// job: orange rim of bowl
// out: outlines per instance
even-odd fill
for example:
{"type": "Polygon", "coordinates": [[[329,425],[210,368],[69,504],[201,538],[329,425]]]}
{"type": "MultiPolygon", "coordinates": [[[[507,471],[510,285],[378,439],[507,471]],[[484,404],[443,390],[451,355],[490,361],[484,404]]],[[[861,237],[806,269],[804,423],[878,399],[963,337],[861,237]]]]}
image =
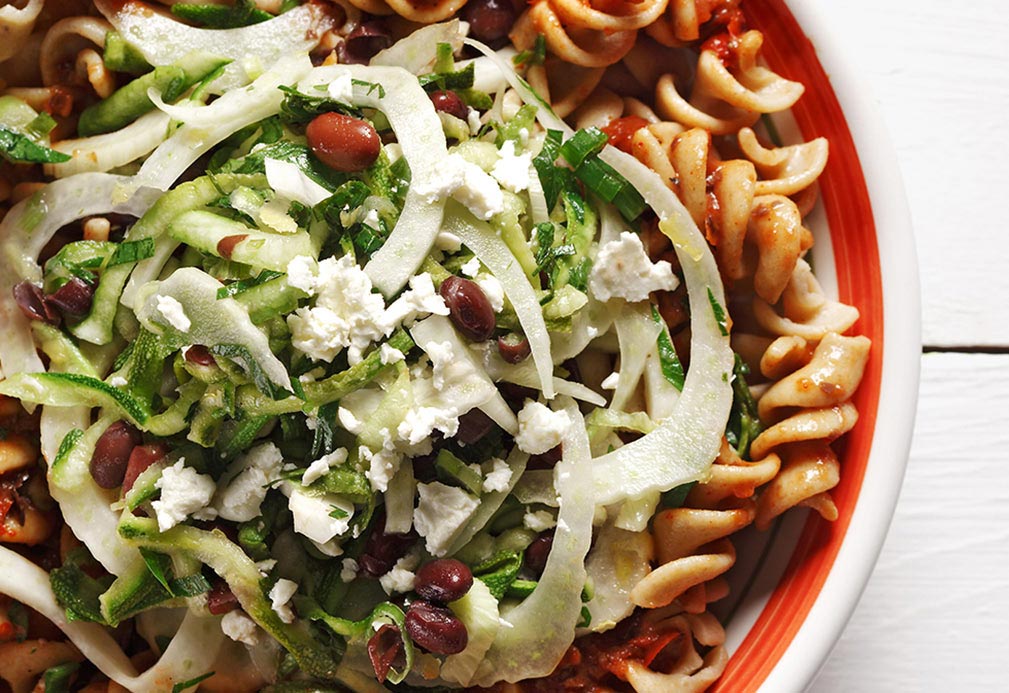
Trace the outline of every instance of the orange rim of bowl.
{"type": "Polygon", "coordinates": [[[830,523],[811,513],[782,577],[740,646],[736,649],[713,691],[732,693],[757,690],[789,648],[821,592],[846,535],[866,471],[877,418],[883,348],[883,295],[874,217],[858,154],[840,105],[813,47],[783,0],[751,0],[744,6],[748,24],[764,33],[763,54],[769,65],[782,76],[803,83],[807,89],[792,111],[805,140],[825,136],[830,144],[829,162],[818,181],[833,248],[840,300],[857,307],[861,315],[852,332],[868,336],[873,344],[861,384],[853,399],[859,413],[858,425],[835,446],[842,464],[841,481],[831,492],[840,515],[830,523]]]}

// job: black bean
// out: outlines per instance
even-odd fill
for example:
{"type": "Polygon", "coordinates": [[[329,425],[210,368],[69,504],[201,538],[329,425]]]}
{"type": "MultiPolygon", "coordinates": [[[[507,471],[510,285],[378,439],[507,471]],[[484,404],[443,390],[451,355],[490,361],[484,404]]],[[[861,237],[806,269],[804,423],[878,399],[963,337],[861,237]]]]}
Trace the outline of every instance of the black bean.
{"type": "Polygon", "coordinates": [[[341,172],[359,172],[369,167],[377,159],[381,146],[381,141],[374,127],[367,121],[340,113],[328,112],[315,117],[307,126],[305,134],[313,154],[327,166],[341,172]]]}
{"type": "Polygon", "coordinates": [[[120,420],[109,426],[97,441],[90,463],[90,473],[99,486],[106,489],[117,488],[123,484],[131,454],[142,441],[141,433],[127,422],[120,420]]]}
{"type": "Polygon", "coordinates": [[[13,287],[13,295],[17,304],[25,316],[30,320],[34,320],[54,325],[59,323],[59,315],[54,308],[47,303],[41,288],[26,279],[13,287]]]}
{"type": "Polygon", "coordinates": [[[362,571],[365,575],[376,578],[387,573],[415,542],[417,538],[416,533],[385,533],[385,514],[378,514],[374,523],[373,528],[366,542],[364,552],[358,560],[362,571]]]}
{"type": "Polygon", "coordinates": [[[450,311],[450,319],[463,334],[473,341],[484,341],[490,338],[495,328],[495,315],[492,306],[481,288],[476,282],[453,275],[444,280],[440,287],[440,294],[445,301],[450,311]]]}
{"type": "Polygon", "coordinates": [[[196,365],[205,366],[211,366],[216,364],[214,357],[207,347],[200,345],[192,345],[185,351],[185,360],[196,365]]]}
{"type": "Polygon", "coordinates": [[[455,438],[459,442],[465,445],[474,445],[484,438],[494,427],[494,421],[480,410],[475,408],[459,417],[459,426],[455,438]]]}
{"type": "Polygon", "coordinates": [[[458,653],[465,649],[468,641],[468,636],[465,625],[446,607],[438,606],[422,600],[411,603],[404,618],[407,632],[415,644],[431,653],[448,655],[458,653]]]}
{"type": "Polygon", "coordinates": [[[216,615],[222,615],[238,608],[239,604],[238,599],[231,589],[227,582],[220,578],[216,580],[211,589],[207,594],[207,608],[210,613],[216,615]]]}
{"type": "Polygon", "coordinates": [[[553,537],[553,533],[547,533],[539,536],[527,547],[524,560],[524,566],[533,573],[537,577],[542,574],[552,547],[553,537]]]}
{"type": "Polygon", "coordinates": [[[516,19],[516,12],[510,0],[470,0],[463,9],[462,14],[463,19],[470,23],[470,34],[483,42],[494,42],[505,37],[511,29],[516,19]]]}
{"type": "Polygon", "coordinates": [[[84,317],[90,312],[95,290],[95,286],[78,277],[74,276],[55,292],[47,297],[47,302],[60,310],[65,316],[78,319],[84,317]]]}
{"type": "Polygon", "coordinates": [[[520,334],[516,333],[509,333],[498,338],[497,342],[499,353],[504,360],[511,364],[516,364],[526,359],[531,353],[531,348],[527,338],[520,334]]]}
{"type": "Polygon", "coordinates": [[[361,23],[350,32],[345,39],[337,48],[337,52],[340,63],[345,64],[367,64],[374,55],[392,44],[392,38],[385,26],[381,21],[372,20],[361,23]]]}
{"type": "Polygon", "coordinates": [[[423,565],[416,573],[414,589],[420,596],[429,601],[445,603],[457,600],[467,593],[473,584],[473,576],[469,567],[457,559],[451,558],[443,558],[433,560],[423,565]]]}
{"type": "Polygon", "coordinates": [[[456,92],[448,90],[440,90],[429,93],[429,97],[437,111],[444,112],[460,119],[466,121],[468,117],[468,108],[456,92]]]}

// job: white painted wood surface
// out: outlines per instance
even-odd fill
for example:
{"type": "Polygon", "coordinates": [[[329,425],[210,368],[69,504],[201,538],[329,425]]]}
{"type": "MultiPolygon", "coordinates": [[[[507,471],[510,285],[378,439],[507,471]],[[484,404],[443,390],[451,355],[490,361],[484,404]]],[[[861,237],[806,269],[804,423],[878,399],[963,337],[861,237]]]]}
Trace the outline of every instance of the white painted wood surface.
{"type": "Polygon", "coordinates": [[[1004,40],[1009,23],[1005,0],[953,3],[942,0],[845,1],[817,0],[851,49],[850,58],[875,96],[896,147],[913,215],[922,282],[924,344],[948,352],[924,354],[916,434],[901,500],[876,570],[841,640],[810,689],[812,693],[846,693],[850,691],[1009,691],[1005,670],[1009,614],[1009,362],[1006,354],[956,353],[962,347],[1009,348],[1009,273],[1002,269],[1009,247],[1005,202],[1009,197],[1002,169],[1009,157],[1009,42],[1004,40]]]}

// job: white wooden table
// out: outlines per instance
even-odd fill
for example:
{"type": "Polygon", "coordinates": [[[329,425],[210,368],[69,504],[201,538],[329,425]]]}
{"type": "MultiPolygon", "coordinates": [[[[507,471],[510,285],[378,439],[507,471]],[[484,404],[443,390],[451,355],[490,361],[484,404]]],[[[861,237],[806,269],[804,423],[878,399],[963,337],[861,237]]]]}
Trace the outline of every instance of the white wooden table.
{"type": "Polygon", "coordinates": [[[942,0],[816,0],[851,51],[849,58],[873,93],[896,146],[912,212],[921,271],[924,345],[916,433],[902,496],[880,560],[842,639],[809,690],[815,693],[862,691],[1008,691],[1009,631],[1009,270],[1009,223],[1005,212],[1009,195],[1004,168],[1009,160],[1009,5],[1003,0],[949,2],[942,0]]]}

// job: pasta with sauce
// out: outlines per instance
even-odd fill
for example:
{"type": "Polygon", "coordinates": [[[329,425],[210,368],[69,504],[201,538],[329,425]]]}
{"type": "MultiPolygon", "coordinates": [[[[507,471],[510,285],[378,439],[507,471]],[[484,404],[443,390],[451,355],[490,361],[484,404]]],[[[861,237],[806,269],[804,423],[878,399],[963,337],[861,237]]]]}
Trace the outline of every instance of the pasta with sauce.
{"type": "Polygon", "coordinates": [[[654,2],[322,0],[144,4],[141,0],[26,1],[0,8],[0,155],[0,290],[0,596],[0,679],[15,693],[53,684],[80,691],[161,690],[414,690],[420,685],[500,691],[598,690],[703,691],[716,682],[729,661],[723,627],[708,606],[726,597],[740,530],[768,528],[785,510],[805,505],[831,521],[842,464],[830,444],[858,424],[852,396],[863,377],[870,341],[852,333],[859,311],[826,296],[808,262],[818,178],[828,163],[828,141],[781,143],[768,115],[788,110],[804,91],[762,63],[763,34],[749,27],[739,0],[654,2]]]}

